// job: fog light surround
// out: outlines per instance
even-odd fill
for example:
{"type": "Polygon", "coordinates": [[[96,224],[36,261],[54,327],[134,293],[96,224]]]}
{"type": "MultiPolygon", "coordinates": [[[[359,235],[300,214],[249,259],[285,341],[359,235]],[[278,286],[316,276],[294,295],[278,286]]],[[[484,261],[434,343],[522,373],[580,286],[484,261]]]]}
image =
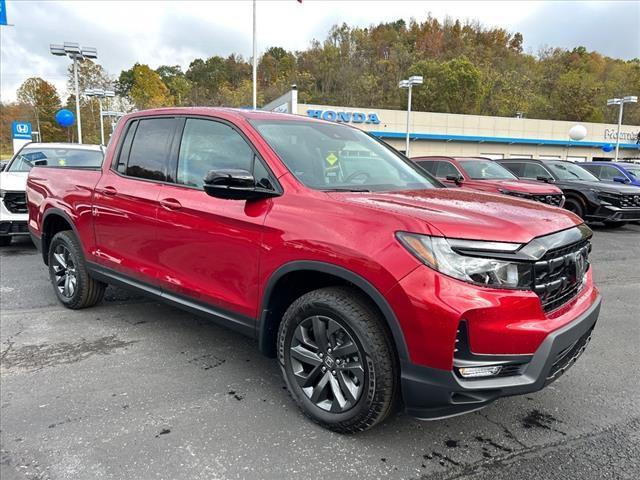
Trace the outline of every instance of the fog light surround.
{"type": "Polygon", "coordinates": [[[495,376],[499,374],[503,366],[483,366],[481,367],[459,367],[458,370],[459,374],[464,378],[473,378],[490,377],[495,376]]]}

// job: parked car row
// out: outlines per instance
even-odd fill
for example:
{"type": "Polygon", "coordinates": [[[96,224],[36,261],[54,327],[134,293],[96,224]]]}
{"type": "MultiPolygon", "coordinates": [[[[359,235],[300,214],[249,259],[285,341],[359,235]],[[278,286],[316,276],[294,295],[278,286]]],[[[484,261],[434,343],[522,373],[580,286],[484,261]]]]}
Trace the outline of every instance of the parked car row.
{"type": "Polygon", "coordinates": [[[599,221],[610,227],[620,227],[631,221],[640,221],[640,187],[640,165],[625,163],[594,162],[590,163],[574,163],[569,161],[525,159],[514,158],[495,160],[479,157],[455,157],[431,156],[412,158],[418,165],[451,187],[462,187],[474,190],[496,192],[565,208],[587,221],[599,221]]]}

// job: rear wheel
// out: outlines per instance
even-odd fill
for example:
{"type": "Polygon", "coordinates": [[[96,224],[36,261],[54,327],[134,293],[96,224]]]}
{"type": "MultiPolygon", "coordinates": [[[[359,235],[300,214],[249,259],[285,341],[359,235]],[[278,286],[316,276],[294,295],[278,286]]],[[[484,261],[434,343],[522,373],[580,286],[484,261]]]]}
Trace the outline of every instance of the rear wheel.
{"type": "Polygon", "coordinates": [[[102,300],[106,286],[107,285],[90,277],[87,270],[79,243],[72,231],[63,231],[56,234],[52,239],[49,250],[48,262],[51,281],[58,299],[67,307],[73,309],[79,309],[93,306],[102,300]]]}
{"type": "Polygon", "coordinates": [[[582,202],[578,199],[574,197],[568,197],[565,201],[564,208],[570,211],[575,214],[581,218],[584,218],[584,206],[582,202]]]}
{"type": "Polygon", "coordinates": [[[11,236],[0,236],[0,246],[4,247],[5,246],[9,246],[11,242],[11,236]]]}
{"type": "Polygon", "coordinates": [[[287,309],[279,329],[278,340],[278,353],[281,369],[289,390],[297,404],[307,416],[324,427],[340,433],[352,433],[365,430],[382,421],[392,410],[397,388],[397,366],[391,340],[378,313],[367,300],[356,291],[340,287],[331,287],[313,291],[302,296],[287,309]]]}

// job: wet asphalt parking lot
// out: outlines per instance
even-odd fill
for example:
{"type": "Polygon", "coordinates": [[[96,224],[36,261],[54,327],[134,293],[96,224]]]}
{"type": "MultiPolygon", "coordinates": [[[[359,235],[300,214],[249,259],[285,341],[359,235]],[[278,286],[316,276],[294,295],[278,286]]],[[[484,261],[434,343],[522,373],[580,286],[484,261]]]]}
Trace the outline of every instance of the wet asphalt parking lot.
{"type": "Polygon", "coordinates": [[[102,305],[83,311],[68,311],[57,302],[41,259],[27,239],[0,250],[1,368],[0,399],[1,430],[0,475],[1,479],[281,479],[416,478],[451,479],[640,479],[640,375],[636,369],[640,356],[640,224],[614,230],[595,227],[592,258],[595,276],[604,298],[603,309],[592,340],[585,353],[566,374],[543,391],[524,396],[501,399],[480,412],[435,422],[423,422],[398,414],[373,430],[354,436],[341,436],[318,427],[300,414],[287,393],[275,361],[262,357],[253,341],[187,313],[111,287],[102,305]]]}

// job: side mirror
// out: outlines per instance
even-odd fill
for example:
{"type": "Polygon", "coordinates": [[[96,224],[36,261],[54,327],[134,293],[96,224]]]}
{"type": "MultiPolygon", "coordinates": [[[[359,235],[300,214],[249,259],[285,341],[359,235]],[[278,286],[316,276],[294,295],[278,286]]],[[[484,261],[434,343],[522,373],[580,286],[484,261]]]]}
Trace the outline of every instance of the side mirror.
{"type": "Polygon", "coordinates": [[[204,184],[203,189],[210,196],[223,199],[238,200],[254,200],[272,197],[279,196],[279,193],[256,185],[253,175],[248,171],[239,169],[210,170],[204,178],[204,184]]]}
{"type": "Polygon", "coordinates": [[[613,178],[614,183],[615,182],[621,183],[625,184],[630,182],[629,181],[627,178],[621,176],[617,176],[613,178]]]}
{"type": "Polygon", "coordinates": [[[541,181],[548,183],[552,183],[554,180],[553,178],[544,176],[538,176],[537,175],[536,180],[541,181]]]}
{"type": "Polygon", "coordinates": [[[463,184],[462,183],[464,179],[462,176],[458,175],[447,175],[446,178],[446,180],[455,182],[456,184],[457,185],[463,184]]]}

